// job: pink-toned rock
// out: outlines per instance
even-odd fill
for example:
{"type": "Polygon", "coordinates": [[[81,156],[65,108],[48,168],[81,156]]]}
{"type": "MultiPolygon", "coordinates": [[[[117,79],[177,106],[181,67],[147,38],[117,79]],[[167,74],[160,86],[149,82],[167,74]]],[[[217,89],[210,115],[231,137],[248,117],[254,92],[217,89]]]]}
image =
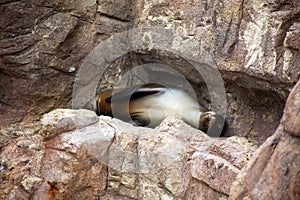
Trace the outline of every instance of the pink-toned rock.
{"type": "MultiPolygon", "coordinates": [[[[247,1],[239,0],[205,1],[197,0],[193,1],[109,0],[48,1],[32,0],[24,1],[2,0],[0,4],[0,97],[0,159],[0,199],[37,199],[54,198],[93,199],[105,194],[104,188],[112,189],[102,198],[111,199],[149,198],[156,199],[204,199],[227,198],[229,188],[238,170],[242,169],[254,150],[246,142],[226,140],[212,140],[198,131],[187,126],[179,119],[169,118],[156,131],[132,127],[117,120],[101,117],[100,121],[95,114],[82,111],[54,111],[43,119],[41,127],[38,121],[43,114],[60,107],[70,107],[74,80],[83,60],[91,50],[112,35],[132,28],[157,27],[179,31],[183,36],[181,42],[178,38],[166,37],[172,49],[181,48],[186,54],[201,57],[203,61],[213,60],[222,74],[228,102],[227,136],[237,135],[246,137],[253,142],[261,144],[274,133],[280,122],[286,98],[294,84],[299,80],[300,71],[299,36],[299,1],[282,0],[278,1],[247,1]],[[159,137],[139,138],[141,134],[159,133],[159,137]],[[140,176],[131,171],[137,170],[150,172],[140,176]],[[221,166],[210,175],[210,166],[221,166]],[[226,181],[221,178],[219,184],[214,177],[226,177],[226,181]],[[163,170],[159,166],[170,167],[163,170]],[[173,158],[180,158],[178,162],[173,158]]],[[[299,198],[299,124],[299,82],[286,104],[284,117],[276,133],[262,147],[240,176],[230,198],[299,198]]],[[[163,63],[180,72],[192,85],[200,100],[214,98],[205,91],[206,86],[191,64],[176,53],[152,48],[156,39],[149,36],[142,39],[143,49],[121,56],[113,62],[102,77],[102,83],[98,88],[112,87],[129,68],[148,63],[163,63]]],[[[100,54],[108,57],[113,49],[104,49],[100,54]]],[[[166,78],[165,74],[158,71],[154,78],[166,78]]],[[[91,94],[95,88],[84,88],[91,94]]],[[[202,102],[209,108],[209,100],[202,102]]]]}
{"type": "Polygon", "coordinates": [[[284,130],[290,134],[297,137],[300,137],[300,79],[298,82],[291,92],[291,93],[287,101],[286,106],[284,112],[283,118],[283,122],[284,130]]]}
{"type": "Polygon", "coordinates": [[[164,120],[161,125],[154,129],[133,126],[117,119],[101,116],[95,121],[91,111],[60,109],[44,115],[43,120],[44,125],[40,135],[24,136],[18,138],[4,147],[1,156],[0,176],[2,180],[0,185],[3,189],[0,193],[2,199],[12,198],[17,199],[91,199],[99,198],[145,199],[169,199],[180,200],[185,197],[194,198],[196,189],[202,190],[200,199],[219,197],[227,198],[229,189],[234,179],[256,148],[243,138],[234,137],[226,139],[211,138],[199,130],[195,129],[188,125],[178,116],[171,116],[164,120]]]}
{"type": "Polygon", "coordinates": [[[293,137],[283,131],[282,127],[279,127],[276,133],[265,142],[257,151],[247,165],[238,176],[237,180],[232,187],[230,193],[230,199],[264,199],[299,199],[300,197],[300,154],[300,142],[299,138],[293,137]]]}
{"type": "Polygon", "coordinates": [[[229,199],[260,199],[264,200],[271,199],[300,199],[300,147],[299,128],[299,112],[300,106],[299,102],[300,98],[299,99],[300,80],[292,91],[287,102],[283,119],[275,134],[266,140],[256,152],[244,169],[240,172],[237,179],[231,189],[229,199]]]}
{"type": "Polygon", "coordinates": [[[70,110],[67,117],[65,110],[61,109],[57,109],[43,116],[41,120],[43,126],[45,137],[50,138],[58,134],[82,128],[89,125],[96,123],[98,119],[95,113],[87,110],[70,110]]]}

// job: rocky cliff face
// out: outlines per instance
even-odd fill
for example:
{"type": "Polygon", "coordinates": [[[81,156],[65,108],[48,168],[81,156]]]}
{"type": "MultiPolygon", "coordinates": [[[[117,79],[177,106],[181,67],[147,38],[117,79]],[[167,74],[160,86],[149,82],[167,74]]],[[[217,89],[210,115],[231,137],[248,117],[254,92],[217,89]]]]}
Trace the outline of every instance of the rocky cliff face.
{"type": "MultiPolygon", "coordinates": [[[[299,6],[297,2],[289,1],[254,1],[250,2],[240,1],[212,1],[208,2],[198,1],[152,1],[142,0],[122,1],[78,1],[74,2],[64,1],[8,1],[2,1],[0,6],[1,12],[0,42],[1,48],[0,69],[1,105],[1,126],[5,127],[13,123],[38,119],[45,113],[59,107],[71,108],[72,89],[75,77],[83,60],[93,48],[112,35],[134,28],[149,28],[172,29],[182,34],[183,40],[180,47],[185,52],[196,57],[200,57],[203,61],[212,60],[221,72],[225,84],[228,105],[227,110],[227,120],[230,125],[227,134],[245,136],[261,143],[274,132],[279,123],[285,101],[290,90],[299,78],[299,26],[298,22],[299,6]]],[[[199,98],[209,99],[209,95],[205,94],[199,73],[195,73],[190,65],[178,55],[165,51],[150,48],[146,45],[144,49],[130,52],[115,60],[101,78],[100,88],[110,87],[118,81],[121,75],[131,68],[147,63],[163,63],[178,71],[191,83],[199,98]]],[[[178,48],[175,39],[172,46],[178,48]]],[[[210,104],[205,101],[201,100],[203,104],[210,104]]]]}
{"type": "MultiPolygon", "coordinates": [[[[107,195],[107,199],[116,198],[136,198],[144,195],[157,193],[162,199],[177,198],[195,199],[204,194],[197,191],[204,191],[209,197],[238,199],[243,198],[299,198],[299,137],[299,84],[295,88],[286,105],[283,118],[283,110],[289,93],[300,77],[300,26],[299,22],[300,10],[299,2],[290,0],[254,1],[237,0],[197,1],[104,0],[92,1],[30,0],[26,1],[0,0],[0,124],[1,138],[0,142],[1,154],[1,198],[28,198],[38,195],[49,198],[58,194],[58,198],[86,196],[103,196],[108,186],[114,197],[107,195]],[[82,147],[60,140],[71,132],[86,126],[99,123],[94,116],[89,118],[87,124],[75,125],[64,115],[60,116],[63,123],[58,123],[59,127],[48,130],[48,136],[40,135],[42,130],[39,120],[43,115],[57,108],[72,108],[72,96],[81,71],[91,64],[99,67],[102,63],[92,63],[99,60],[104,55],[107,66],[105,72],[99,77],[95,87],[82,87],[93,95],[94,91],[120,84],[130,85],[135,82],[131,77],[122,79],[123,75],[135,67],[151,63],[155,72],[139,71],[142,77],[154,82],[163,79],[179,86],[181,82],[173,81],[182,78],[192,85],[188,90],[194,91],[201,103],[207,108],[211,107],[212,101],[219,98],[217,94],[210,93],[210,89],[206,87],[205,76],[195,70],[195,63],[189,62],[185,55],[210,66],[204,68],[209,79],[218,79],[210,74],[213,66],[217,67],[224,81],[225,101],[228,127],[224,135],[245,137],[252,143],[259,145],[266,141],[258,150],[250,163],[239,173],[244,164],[230,160],[236,158],[234,152],[245,148],[237,144],[237,149],[233,148],[230,139],[216,142],[216,148],[221,151],[217,153],[218,159],[206,151],[180,152],[181,161],[168,170],[185,172],[176,178],[170,176],[168,171],[156,172],[150,175],[139,176],[129,173],[119,174],[80,149],[82,147]],[[99,45],[107,42],[109,38],[127,30],[154,29],[159,33],[163,30],[171,30],[172,35],[149,34],[145,31],[141,37],[133,38],[138,32],[110,46],[100,49],[99,45]],[[220,177],[220,185],[216,184],[211,174],[199,173],[206,170],[205,166],[213,166],[221,164],[220,170],[214,173],[218,178],[224,174],[228,174],[224,179],[220,177]],[[142,48],[122,49],[119,44],[128,44],[127,39],[137,39],[142,48]],[[161,64],[167,65],[177,72],[175,78],[165,74],[171,69],[161,70],[161,64]],[[228,158],[226,149],[222,148],[224,142],[232,151],[233,158],[228,158]],[[61,167],[67,169],[63,177],[56,177],[55,171],[60,171],[61,167]],[[200,162],[198,169],[188,162],[190,155],[193,162],[200,162]],[[233,177],[239,172],[238,179],[229,191],[233,177]],[[86,62],[90,52],[97,53],[95,58],[86,62]],[[165,40],[169,48],[162,48],[165,40]],[[118,52],[123,52],[120,56],[114,57],[118,52]],[[50,176],[46,175],[49,171],[54,173],[50,176]],[[226,184],[221,181],[231,180],[226,184]],[[150,191],[145,194],[139,191],[150,191]],[[53,166],[56,161],[61,162],[53,166]]],[[[134,153],[138,152],[135,139],[130,136],[131,142],[128,148],[134,153]]],[[[119,139],[115,143],[122,142],[125,136],[114,129],[110,129],[119,139]]],[[[85,76],[89,78],[95,75],[91,69],[85,76]]],[[[188,142],[182,137],[180,141],[188,142]]]]}
{"type": "Polygon", "coordinates": [[[258,148],[243,137],[212,138],[188,125],[178,116],[171,116],[163,121],[157,128],[153,129],[133,126],[117,119],[103,116],[97,117],[94,112],[85,110],[58,109],[44,115],[40,124],[35,124],[37,129],[23,130],[15,139],[1,134],[0,199],[171,199],[177,200],[186,199],[299,199],[300,192],[299,188],[300,160],[299,120],[300,80],[289,97],[282,121],[274,135],[269,138],[258,148]]]}
{"type": "Polygon", "coordinates": [[[299,81],[292,91],[288,99],[283,117],[279,126],[273,136],[270,137],[255,153],[252,159],[242,171],[236,181],[231,188],[230,199],[242,199],[246,198],[255,199],[300,199],[300,178],[300,147],[299,131],[300,115],[299,108],[300,92],[300,81],[299,81]]]}
{"type": "Polygon", "coordinates": [[[256,147],[244,138],[238,137],[233,137],[226,139],[214,139],[184,123],[178,116],[172,116],[163,121],[161,125],[155,129],[135,127],[119,120],[103,116],[98,118],[93,111],[60,109],[45,114],[41,122],[41,131],[37,136],[23,135],[12,141],[2,149],[1,158],[1,199],[101,199],[105,198],[130,199],[227,199],[229,194],[231,185],[242,168],[251,157],[256,147]]]}

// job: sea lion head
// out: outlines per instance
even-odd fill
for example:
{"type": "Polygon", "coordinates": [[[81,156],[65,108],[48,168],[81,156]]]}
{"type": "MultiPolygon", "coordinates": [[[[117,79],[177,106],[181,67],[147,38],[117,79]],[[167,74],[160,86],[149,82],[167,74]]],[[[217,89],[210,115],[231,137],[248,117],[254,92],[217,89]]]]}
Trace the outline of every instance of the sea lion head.
{"type": "Polygon", "coordinates": [[[218,137],[223,135],[224,133],[226,123],[225,118],[221,115],[218,114],[213,111],[206,111],[208,112],[204,112],[200,115],[199,124],[199,129],[207,133],[209,136],[214,137],[218,137]]]}

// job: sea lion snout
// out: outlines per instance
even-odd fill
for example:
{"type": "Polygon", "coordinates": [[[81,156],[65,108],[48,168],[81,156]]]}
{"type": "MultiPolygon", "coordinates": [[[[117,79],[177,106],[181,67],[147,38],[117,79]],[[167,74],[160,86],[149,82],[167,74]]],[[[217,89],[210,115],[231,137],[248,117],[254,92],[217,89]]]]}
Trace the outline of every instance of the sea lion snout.
{"type": "Polygon", "coordinates": [[[212,111],[206,111],[208,112],[203,112],[200,116],[199,123],[199,127],[197,127],[201,130],[207,131],[210,126],[212,126],[212,124],[215,120],[216,113],[212,111]]]}

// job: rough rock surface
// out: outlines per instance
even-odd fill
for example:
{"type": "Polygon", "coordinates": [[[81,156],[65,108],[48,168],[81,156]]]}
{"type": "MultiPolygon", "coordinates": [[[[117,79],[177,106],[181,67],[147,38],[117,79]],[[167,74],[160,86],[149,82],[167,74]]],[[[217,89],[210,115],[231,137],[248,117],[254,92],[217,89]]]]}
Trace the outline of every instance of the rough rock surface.
{"type": "MultiPolygon", "coordinates": [[[[185,36],[185,41],[180,47],[191,54],[206,60],[212,59],[222,73],[227,91],[228,113],[227,120],[230,125],[226,135],[238,135],[250,138],[261,143],[268,137],[274,133],[280,121],[285,101],[290,90],[300,77],[300,58],[298,41],[299,29],[297,19],[299,19],[300,6],[298,2],[286,0],[278,1],[245,1],[241,0],[235,1],[230,0],[210,1],[163,1],[142,0],[138,2],[138,14],[135,23],[135,27],[149,27],[158,26],[179,31],[185,36]],[[185,48],[183,44],[190,43],[194,44],[185,48]]],[[[156,59],[160,62],[167,62],[193,82],[197,82],[199,74],[191,72],[190,66],[165,52],[161,52],[156,55],[137,55],[139,63],[152,61],[156,59]]],[[[198,90],[196,94],[201,94],[198,90]]]]}
{"type": "Polygon", "coordinates": [[[267,139],[267,141],[257,150],[252,158],[246,166],[240,173],[230,192],[230,199],[291,199],[300,199],[300,137],[299,124],[300,118],[299,114],[300,104],[299,105],[300,97],[299,98],[300,80],[289,96],[282,122],[273,136],[267,139]]]}
{"type": "Polygon", "coordinates": [[[300,92],[300,79],[293,89],[287,101],[286,106],[284,111],[283,122],[284,130],[290,134],[297,137],[300,137],[300,92]]]}
{"type": "Polygon", "coordinates": [[[87,0],[71,1],[63,1],[59,0],[51,1],[42,0],[16,1],[0,1],[0,10],[1,14],[0,21],[0,94],[1,98],[0,102],[1,122],[2,126],[21,121],[31,121],[40,117],[45,113],[59,107],[71,107],[71,102],[73,82],[81,60],[100,42],[116,32],[125,31],[130,25],[130,21],[134,15],[133,4],[131,1],[120,1],[116,2],[117,6],[113,4],[114,1],[96,1],[87,0]],[[111,7],[117,8],[114,13],[108,13],[111,7]]]}
{"type": "MultiPolygon", "coordinates": [[[[62,118],[51,114],[44,116],[43,123],[50,125],[43,127],[39,119],[46,113],[57,108],[71,108],[72,88],[85,57],[96,47],[112,35],[134,28],[147,28],[158,27],[168,30],[176,30],[183,36],[181,41],[171,37],[172,49],[179,48],[188,54],[214,63],[220,71],[224,80],[227,100],[227,136],[237,135],[245,137],[255,143],[261,144],[278,129],[275,134],[263,145],[239,176],[238,180],[230,192],[230,199],[251,198],[289,198],[299,199],[299,119],[299,83],[288,100],[283,117],[283,111],[287,96],[300,77],[300,25],[299,20],[300,8],[299,1],[285,0],[256,0],[252,1],[234,0],[203,1],[139,0],[75,0],[28,0],[24,1],[8,0],[0,0],[0,162],[0,199],[92,198],[101,196],[101,199],[130,199],[138,197],[148,198],[149,193],[155,198],[201,199],[227,199],[231,183],[247,159],[247,152],[243,153],[242,141],[230,143],[233,138],[224,140],[215,140],[215,145],[208,145],[210,140],[203,136],[201,142],[182,137],[181,130],[170,126],[171,132],[162,130],[162,137],[158,141],[145,138],[141,140],[125,132],[132,129],[124,125],[123,130],[107,125],[117,123],[109,118],[99,119],[88,113],[81,113],[80,117],[73,111],[62,118]],[[149,151],[156,150],[160,142],[169,137],[179,139],[184,145],[191,144],[191,151],[187,152],[175,148],[167,158],[174,156],[182,161],[177,163],[171,163],[169,171],[151,171],[153,165],[149,173],[137,176],[130,170],[120,174],[95,158],[95,145],[88,149],[76,139],[86,130],[93,139],[94,131],[100,127],[107,131],[101,141],[104,149],[110,148],[110,144],[120,145],[134,155],[140,154],[151,161],[149,151]],[[218,184],[215,177],[221,177],[224,182],[218,184]],[[177,185],[180,180],[188,185],[177,185]],[[210,172],[204,171],[212,167],[216,167],[210,172]],[[147,146],[149,141],[153,147],[147,146]],[[183,173],[170,174],[179,171],[183,173]]],[[[148,63],[159,63],[166,64],[179,72],[190,82],[198,97],[206,107],[210,106],[211,97],[206,88],[202,78],[180,54],[151,48],[151,36],[139,41],[144,45],[144,49],[128,53],[116,59],[102,76],[98,89],[114,86],[128,69],[148,63]]],[[[115,165],[119,168],[134,169],[138,166],[145,170],[143,162],[136,163],[134,157],[125,158],[120,155],[124,165],[115,165]]],[[[151,77],[153,82],[160,78],[167,79],[165,74],[159,70],[151,77]]],[[[98,149],[100,158],[107,156],[102,149],[98,149]]],[[[178,120],[174,119],[183,129],[188,128],[178,120]]],[[[107,48],[103,54],[109,54],[111,49],[107,48]]],[[[59,110],[60,116],[66,111],[59,110]]]]}
{"type": "MultiPolygon", "coordinates": [[[[52,1],[40,0],[17,1],[11,0],[5,0],[0,3],[1,18],[0,22],[0,120],[2,128],[17,122],[30,122],[41,117],[45,113],[57,108],[71,108],[72,87],[75,77],[83,60],[93,48],[112,35],[132,28],[155,27],[159,26],[168,29],[173,29],[183,34],[184,41],[181,46],[187,54],[213,60],[221,72],[225,82],[228,105],[228,113],[227,120],[229,125],[226,134],[245,136],[253,141],[261,143],[269,136],[273,134],[279,123],[286,98],[290,90],[299,78],[300,70],[299,55],[299,17],[300,7],[298,1],[283,0],[277,1],[234,1],[230,0],[210,1],[172,1],[168,0],[158,1],[147,0],[113,1],[109,0],[89,1],[81,0],[77,1],[59,0],[52,1]]],[[[142,51],[132,52],[117,59],[102,77],[100,88],[112,86],[120,79],[120,75],[132,67],[150,62],[167,64],[180,72],[191,82],[199,98],[203,98],[208,101],[202,103],[209,107],[209,96],[206,92],[199,74],[192,70],[190,65],[178,55],[146,47],[142,51]]],[[[174,39],[173,43],[178,49],[178,44],[174,39]]]]}
{"type": "Polygon", "coordinates": [[[186,124],[178,116],[172,116],[163,121],[161,125],[154,129],[133,126],[116,119],[102,116],[98,117],[92,111],[78,110],[58,109],[43,116],[41,133],[30,136],[21,136],[11,141],[2,148],[0,174],[1,172],[0,199],[116,199],[212,199],[217,198],[227,200],[232,182],[257,148],[246,140],[236,136],[225,139],[219,139],[211,138],[202,132],[193,128],[186,124]]]}

